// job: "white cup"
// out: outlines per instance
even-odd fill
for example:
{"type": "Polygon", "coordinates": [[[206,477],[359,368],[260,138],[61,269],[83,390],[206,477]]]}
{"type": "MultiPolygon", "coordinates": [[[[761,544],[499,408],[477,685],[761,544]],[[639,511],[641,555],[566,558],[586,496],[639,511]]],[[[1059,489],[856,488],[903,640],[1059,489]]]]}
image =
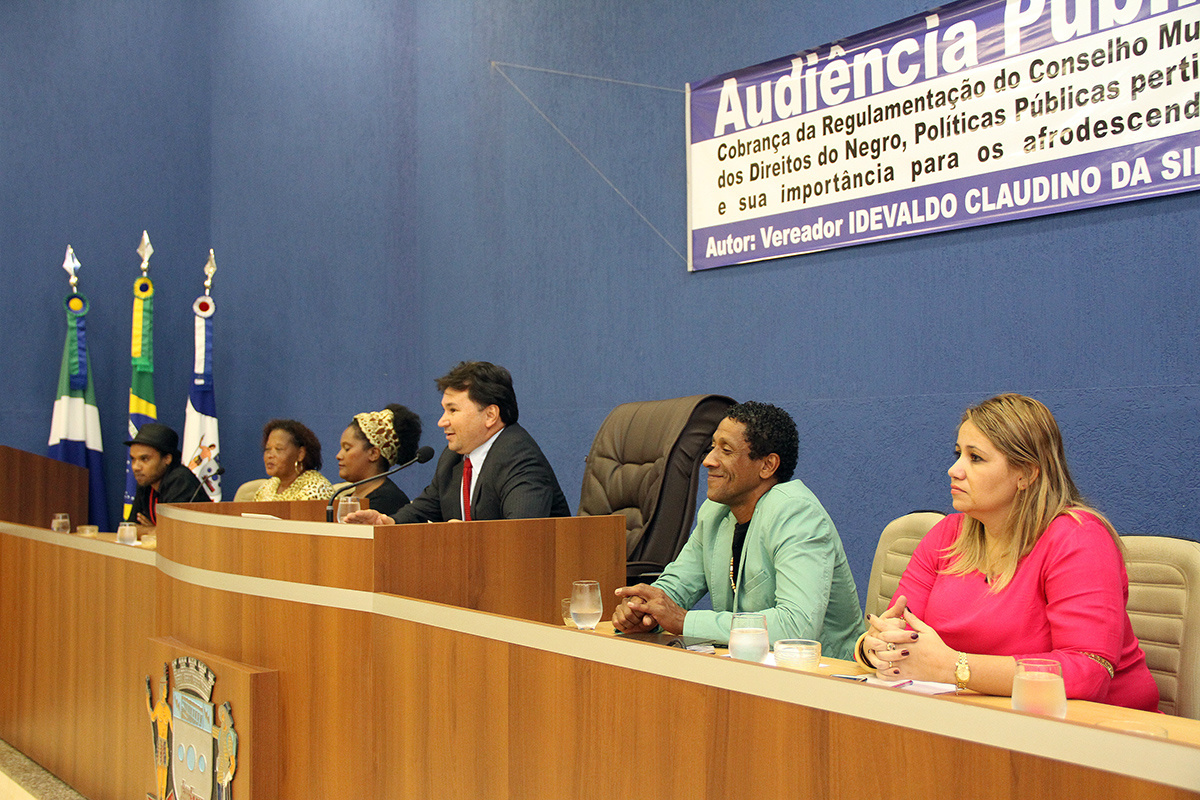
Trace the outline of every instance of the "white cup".
{"type": "Polygon", "coordinates": [[[122,522],[118,524],[117,535],[117,543],[132,545],[137,543],[137,527],[135,523],[131,522],[122,522]]]}
{"type": "Polygon", "coordinates": [[[781,639],[776,642],[774,648],[775,664],[779,666],[797,670],[815,670],[819,666],[821,653],[821,643],[815,640],[799,639],[781,639]]]}

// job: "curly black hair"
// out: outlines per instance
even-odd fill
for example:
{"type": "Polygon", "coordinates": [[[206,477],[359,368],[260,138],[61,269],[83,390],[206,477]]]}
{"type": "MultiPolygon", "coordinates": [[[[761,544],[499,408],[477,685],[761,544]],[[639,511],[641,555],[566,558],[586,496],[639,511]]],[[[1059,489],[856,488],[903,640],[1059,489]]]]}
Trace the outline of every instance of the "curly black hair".
{"type": "MultiPolygon", "coordinates": [[[[394,403],[386,405],[385,409],[393,411],[393,428],[397,436],[398,445],[396,463],[404,463],[413,459],[416,455],[422,431],[422,424],[418,415],[402,405],[394,403]]],[[[348,427],[353,428],[358,438],[364,441],[368,441],[357,420],[352,418],[348,427]]],[[[379,472],[385,471],[394,465],[381,455],[379,468],[379,472]]]]}
{"type": "Polygon", "coordinates": [[[760,459],[772,453],[778,454],[780,461],[774,476],[782,483],[791,479],[798,461],[798,432],[792,417],[785,411],[777,406],[749,400],[730,407],[724,416],[745,426],[744,436],[750,447],[750,459],[760,459]]]}

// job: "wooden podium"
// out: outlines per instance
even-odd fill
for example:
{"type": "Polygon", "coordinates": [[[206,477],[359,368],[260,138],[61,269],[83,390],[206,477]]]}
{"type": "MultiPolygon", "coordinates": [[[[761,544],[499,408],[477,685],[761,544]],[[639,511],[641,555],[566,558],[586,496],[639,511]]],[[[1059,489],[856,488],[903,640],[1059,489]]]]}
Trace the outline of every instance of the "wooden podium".
{"type": "Polygon", "coordinates": [[[88,522],[88,472],[86,468],[5,446],[0,446],[0,520],[47,528],[54,514],[64,512],[70,515],[72,527],[88,522]]]}

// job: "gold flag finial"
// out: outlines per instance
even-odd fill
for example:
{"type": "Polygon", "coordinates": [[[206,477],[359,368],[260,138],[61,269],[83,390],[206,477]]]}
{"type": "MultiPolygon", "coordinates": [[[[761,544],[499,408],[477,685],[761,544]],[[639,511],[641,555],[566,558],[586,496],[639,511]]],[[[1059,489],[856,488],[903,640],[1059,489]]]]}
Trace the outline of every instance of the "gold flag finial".
{"type": "Polygon", "coordinates": [[[72,246],[67,245],[63,266],[70,277],[69,282],[73,293],[78,293],[77,286],[78,281],[77,272],[81,265],[74,253],[72,246]]]}
{"type": "Polygon", "coordinates": [[[149,260],[154,251],[149,238],[147,231],[144,230],[140,244],[136,251],[142,257],[141,270],[143,277],[147,276],[149,265],[149,260]]]}
{"type": "Polygon", "coordinates": [[[206,279],[204,283],[205,291],[205,296],[211,296],[212,278],[217,268],[215,262],[215,257],[213,249],[210,249],[209,256],[204,268],[206,279]]]}

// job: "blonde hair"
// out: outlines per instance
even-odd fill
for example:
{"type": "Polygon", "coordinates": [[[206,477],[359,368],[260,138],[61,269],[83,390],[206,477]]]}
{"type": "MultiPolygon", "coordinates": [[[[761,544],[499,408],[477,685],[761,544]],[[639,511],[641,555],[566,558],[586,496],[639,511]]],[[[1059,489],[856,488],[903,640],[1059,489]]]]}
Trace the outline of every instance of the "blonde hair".
{"type": "Polygon", "coordinates": [[[1011,533],[1008,548],[994,564],[988,565],[984,525],[967,515],[957,540],[947,549],[951,563],[948,574],[964,574],[977,571],[987,574],[993,591],[999,591],[1012,580],[1020,559],[1029,553],[1054,519],[1065,512],[1078,521],[1078,512],[1086,512],[1096,517],[1105,527],[1122,553],[1124,548],[1113,526],[1103,515],[1086,504],[1072,480],[1066,461],[1061,433],[1049,409],[1038,400],[1018,394],[1001,394],[967,409],[962,416],[962,423],[971,422],[1007,460],[1010,466],[1027,474],[1028,485],[1017,493],[1005,524],[1011,533]]]}

